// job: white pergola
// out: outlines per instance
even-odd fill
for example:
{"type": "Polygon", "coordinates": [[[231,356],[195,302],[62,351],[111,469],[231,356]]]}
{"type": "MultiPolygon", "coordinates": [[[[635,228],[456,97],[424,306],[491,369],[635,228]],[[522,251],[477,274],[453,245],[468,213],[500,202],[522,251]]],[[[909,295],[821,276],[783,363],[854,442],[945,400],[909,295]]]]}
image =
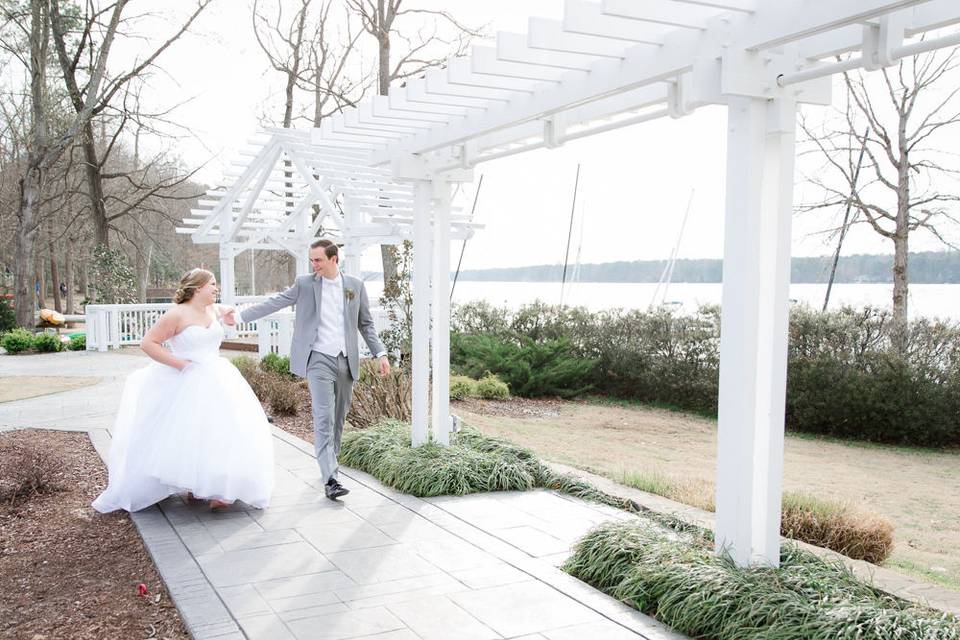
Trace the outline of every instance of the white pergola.
{"type": "MultiPolygon", "coordinates": [[[[319,149],[312,145],[310,131],[270,128],[251,141],[251,147],[227,175],[234,180],[227,188],[209,191],[176,232],[190,235],[195,243],[219,244],[221,298],[230,305],[236,297],[235,258],[246,250],[276,250],[288,252],[297,259],[297,273],[309,273],[308,252],[310,243],[319,237],[328,237],[343,244],[342,264],[345,271],[359,276],[359,258],[370,245],[398,244],[412,236],[413,190],[411,185],[393,178],[390,169],[369,166],[367,151],[346,146],[335,150],[319,149]]],[[[452,238],[469,238],[479,226],[471,222],[469,216],[451,215],[450,232],[452,238]]]]}
{"type": "MultiPolygon", "coordinates": [[[[451,183],[471,180],[471,167],[480,162],[664,117],[679,118],[706,104],[728,107],[728,141],[717,476],[716,548],[741,565],[778,565],[782,468],[795,125],[797,103],[830,104],[832,75],[854,68],[878,69],[912,54],[960,44],[960,35],[927,34],[960,22],[959,0],[566,0],[563,20],[530,18],[527,34],[499,33],[494,46],[476,46],[465,56],[325,121],[302,151],[311,158],[344,157],[403,193],[406,215],[412,214],[414,247],[413,444],[426,442],[429,427],[437,442],[449,441],[449,196],[451,183]],[[431,410],[429,379],[434,380],[431,410]]],[[[249,219],[250,210],[242,211],[221,233],[230,236],[249,219]]],[[[211,223],[203,222],[202,233],[211,233],[211,223]]]]}

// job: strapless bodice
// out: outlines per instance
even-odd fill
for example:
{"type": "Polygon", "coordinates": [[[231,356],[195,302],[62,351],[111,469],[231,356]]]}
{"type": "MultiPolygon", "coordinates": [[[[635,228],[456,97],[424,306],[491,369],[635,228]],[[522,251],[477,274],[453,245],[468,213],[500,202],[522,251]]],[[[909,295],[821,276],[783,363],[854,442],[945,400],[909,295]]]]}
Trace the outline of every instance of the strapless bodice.
{"type": "Polygon", "coordinates": [[[169,340],[172,353],[178,357],[196,362],[201,362],[215,358],[219,356],[219,348],[223,338],[223,332],[222,327],[218,321],[214,320],[207,328],[200,325],[189,325],[169,340]]]}

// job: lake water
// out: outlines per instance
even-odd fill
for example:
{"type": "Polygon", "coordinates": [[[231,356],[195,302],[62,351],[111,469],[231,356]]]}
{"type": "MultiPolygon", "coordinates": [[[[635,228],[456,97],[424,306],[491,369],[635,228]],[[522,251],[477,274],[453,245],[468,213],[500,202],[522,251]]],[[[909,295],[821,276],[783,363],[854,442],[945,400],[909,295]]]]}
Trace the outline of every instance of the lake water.
{"type": "MultiPolygon", "coordinates": [[[[452,298],[456,304],[481,299],[498,306],[506,306],[514,309],[538,299],[554,304],[560,303],[561,283],[501,282],[458,281],[452,298]]],[[[585,307],[593,311],[616,308],[645,309],[649,306],[657,287],[656,283],[595,283],[581,282],[567,285],[564,295],[565,304],[585,307]]],[[[912,284],[909,288],[909,313],[911,317],[940,317],[960,321],[960,284],[912,284]]],[[[842,305],[887,307],[891,306],[892,284],[835,284],[831,293],[830,308],[836,308],[842,305]]],[[[720,304],[722,285],[718,283],[672,283],[665,298],[685,311],[695,310],[700,304],[720,304]]],[[[790,298],[798,303],[806,303],[817,309],[821,308],[826,289],[826,284],[792,284],[790,290],[790,298]]],[[[365,283],[371,300],[378,298],[382,290],[382,283],[378,280],[365,283]]]]}

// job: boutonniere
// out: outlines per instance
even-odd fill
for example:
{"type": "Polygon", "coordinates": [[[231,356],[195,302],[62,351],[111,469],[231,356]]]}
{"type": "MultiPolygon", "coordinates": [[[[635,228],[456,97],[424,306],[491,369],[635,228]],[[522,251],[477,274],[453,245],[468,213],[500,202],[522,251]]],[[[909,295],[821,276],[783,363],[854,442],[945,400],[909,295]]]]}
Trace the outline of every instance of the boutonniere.
{"type": "Polygon", "coordinates": [[[355,296],[355,293],[353,289],[347,288],[343,291],[345,296],[348,300],[353,300],[355,296]]]}

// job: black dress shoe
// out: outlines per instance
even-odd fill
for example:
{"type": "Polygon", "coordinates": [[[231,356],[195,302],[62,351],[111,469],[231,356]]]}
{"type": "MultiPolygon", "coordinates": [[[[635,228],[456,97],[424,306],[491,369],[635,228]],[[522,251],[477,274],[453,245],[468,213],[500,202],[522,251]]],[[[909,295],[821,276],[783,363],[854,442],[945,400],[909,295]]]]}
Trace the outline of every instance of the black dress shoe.
{"type": "Polygon", "coordinates": [[[325,494],[327,498],[334,500],[348,494],[349,490],[342,486],[337,480],[330,479],[325,486],[325,494]]]}

